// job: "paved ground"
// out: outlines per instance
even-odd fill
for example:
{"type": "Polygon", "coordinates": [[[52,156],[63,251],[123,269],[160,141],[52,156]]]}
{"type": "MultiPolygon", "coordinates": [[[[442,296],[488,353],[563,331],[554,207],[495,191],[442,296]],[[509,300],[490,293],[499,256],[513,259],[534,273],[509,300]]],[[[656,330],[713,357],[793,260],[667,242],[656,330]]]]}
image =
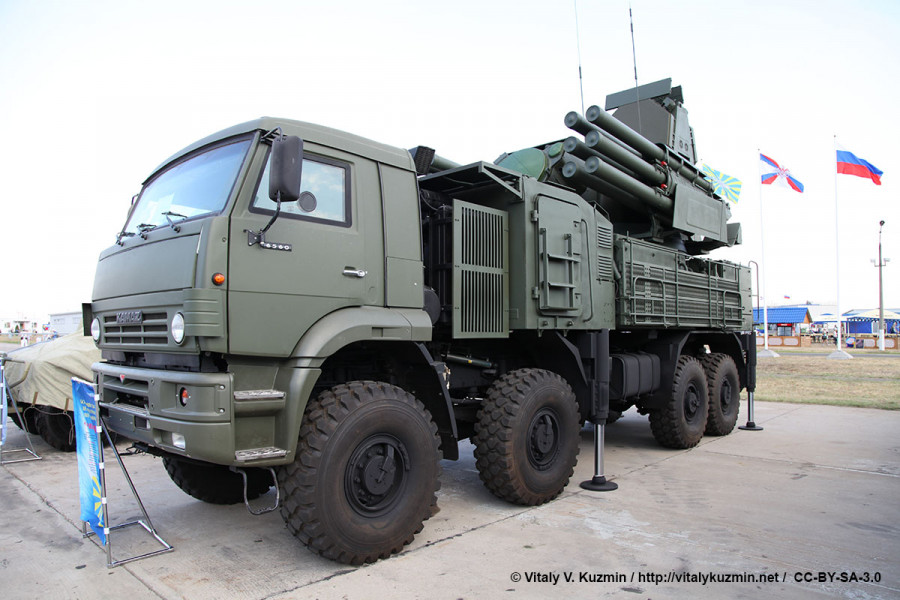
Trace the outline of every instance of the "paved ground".
{"type": "MultiPolygon", "coordinates": [[[[0,574],[3,598],[254,599],[323,598],[656,598],[900,598],[900,412],[757,402],[755,420],[766,428],[761,432],[736,431],[725,438],[707,438],[693,451],[668,451],[655,446],[646,419],[632,412],[607,430],[606,472],[621,488],[607,495],[584,492],[576,483],[591,476],[591,432],[585,429],[577,473],[560,499],[535,509],[512,506],[492,497],[480,483],[469,446],[462,448],[463,460],[444,463],[440,508],[408,550],[393,558],[360,569],[339,565],[312,555],[289,534],[277,513],[253,518],[242,506],[217,507],[193,500],[172,485],[159,460],[145,455],[123,458],[157,529],[176,551],[107,570],[104,552],[80,534],[75,455],[59,453],[36,440],[43,461],[4,465],[0,470],[0,574]],[[778,582],[735,582],[746,576],[773,578],[778,582]],[[652,577],[696,579],[692,581],[654,583],[652,577]],[[837,580],[868,577],[869,583],[837,580]],[[733,581],[700,581],[706,576],[733,581]]],[[[110,469],[109,490],[113,524],[138,515],[120,472],[110,469]]],[[[113,532],[114,556],[120,558],[155,549],[141,529],[113,532]]],[[[23,445],[24,435],[11,424],[6,449],[23,445]]]]}

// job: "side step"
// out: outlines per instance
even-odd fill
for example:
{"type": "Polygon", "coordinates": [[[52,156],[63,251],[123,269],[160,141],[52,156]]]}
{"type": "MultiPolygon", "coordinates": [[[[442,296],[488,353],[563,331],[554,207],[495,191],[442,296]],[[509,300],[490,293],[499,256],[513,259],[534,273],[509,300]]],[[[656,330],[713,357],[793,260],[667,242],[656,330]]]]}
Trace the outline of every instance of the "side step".
{"type": "Polygon", "coordinates": [[[261,416],[274,415],[284,410],[285,404],[285,394],[283,391],[271,389],[272,390],[253,390],[235,391],[233,395],[234,399],[234,412],[236,416],[261,416]]]}
{"type": "Polygon", "coordinates": [[[276,489],[276,498],[274,504],[270,507],[266,507],[259,510],[255,510],[251,507],[247,496],[248,478],[245,470],[240,468],[232,468],[242,476],[243,482],[243,497],[244,503],[249,512],[254,515],[261,515],[276,510],[280,504],[280,489],[277,482],[277,477],[274,468],[269,467],[265,469],[268,470],[272,477],[273,484],[276,489]]]}
{"type": "Polygon", "coordinates": [[[274,447],[266,447],[262,448],[254,448],[235,451],[235,461],[243,463],[247,463],[260,460],[278,458],[283,458],[287,453],[288,450],[274,447]]]}

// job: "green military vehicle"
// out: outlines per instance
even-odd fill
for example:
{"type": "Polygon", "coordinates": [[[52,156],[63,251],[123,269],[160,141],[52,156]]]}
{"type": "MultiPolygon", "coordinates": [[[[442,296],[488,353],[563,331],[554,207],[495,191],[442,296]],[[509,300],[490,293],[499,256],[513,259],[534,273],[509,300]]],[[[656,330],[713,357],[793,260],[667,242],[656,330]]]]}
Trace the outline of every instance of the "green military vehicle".
{"type": "Polygon", "coordinates": [[[161,458],[174,483],[194,497],[213,503],[247,502],[277,486],[276,502],[290,530],[315,553],[356,565],[398,552],[436,511],[441,459],[458,459],[458,440],[471,439],[481,480],[498,497],[527,506],[547,502],[561,493],[574,471],[582,424],[589,420],[602,435],[604,422],[633,405],[649,417],[652,433],[665,447],[690,448],[706,434],[726,435],[736,422],[740,390],[754,388],[755,362],[748,268],[701,257],[711,249],[740,242],[740,226],[727,223],[731,211],[695,168],[693,138],[679,88],[667,80],[609,96],[607,106],[565,116],[566,125],[582,135],[506,154],[495,161],[458,166],[422,146],[408,152],[317,125],[271,118],[241,124],[199,141],[166,160],[144,183],[115,245],[101,254],[86,319],[104,360],[93,365],[102,414],[111,430],[161,458]]]}

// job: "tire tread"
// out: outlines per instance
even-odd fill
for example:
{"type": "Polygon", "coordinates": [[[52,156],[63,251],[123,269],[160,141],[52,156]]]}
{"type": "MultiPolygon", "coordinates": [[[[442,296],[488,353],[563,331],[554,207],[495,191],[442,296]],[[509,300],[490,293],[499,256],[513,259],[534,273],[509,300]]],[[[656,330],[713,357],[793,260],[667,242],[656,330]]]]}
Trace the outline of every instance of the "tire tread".
{"type": "Polygon", "coordinates": [[[475,447],[474,454],[480,478],[489,491],[498,497],[512,503],[530,506],[546,503],[560,495],[573,474],[579,448],[577,443],[570,457],[562,457],[571,464],[561,486],[548,493],[537,493],[526,487],[516,462],[522,459],[515,454],[515,436],[514,425],[521,412],[529,390],[542,385],[551,384],[563,386],[572,399],[574,409],[569,423],[559,423],[562,430],[571,432],[579,430],[579,415],[571,389],[562,377],[550,371],[527,368],[509,372],[500,377],[490,388],[483,406],[478,413],[473,440],[475,447]]]}
{"type": "Polygon", "coordinates": [[[733,429],[737,421],[740,410],[740,384],[736,366],[731,356],[723,353],[713,353],[705,355],[700,361],[706,373],[709,398],[709,412],[705,434],[713,436],[723,436],[729,434],[733,429]],[[735,379],[737,395],[735,409],[733,415],[723,414],[720,406],[718,388],[723,380],[730,376],[735,379]]]}
{"type": "Polygon", "coordinates": [[[326,558],[347,564],[358,565],[389,557],[408,545],[424,527],[424,521],[438,512],[436,492],[440,489],[440,454],[437,428],[425,406],[413,396],[400,388],[386,383],[371,381],[355,381],[324,391],[308,403],[300,430],[295,462],[279,468],[278,479],[282,489],[281,513],[289,531],[312,551],[326,558]],[[327,442],[347,416],[366,401],[386,400],[404,403],[418,412],[427,420],[434,442],[434,454],[437,467],[434,485],[428,505],[414,529],[401,542],[374,552],[356,552],[340,548],[323,523],[315,497],[317,472],[321,466],[327,442]]]}
{"type": "MultiPolygon", "coordinates": [[[[687,449],[696,446],[702,438],[703,430],[698,435],[694,435],[688,430],[682,414],[683,408],[683,399],[677,394],[683,382],[692,377],[698,377],[702,380],[704,397],[708,399],[708,393],[706,389],[706,375],[699,361],[693,357],[686,355],[682,355],[677,362],[673,379],[672,390],[669,399],[663,408],[651,412],[649,418],[652,434],[659,444],[665,447],[676,449],[687,449]]],[[[708,401],[704,405],[708,413],[708,401]]]]}

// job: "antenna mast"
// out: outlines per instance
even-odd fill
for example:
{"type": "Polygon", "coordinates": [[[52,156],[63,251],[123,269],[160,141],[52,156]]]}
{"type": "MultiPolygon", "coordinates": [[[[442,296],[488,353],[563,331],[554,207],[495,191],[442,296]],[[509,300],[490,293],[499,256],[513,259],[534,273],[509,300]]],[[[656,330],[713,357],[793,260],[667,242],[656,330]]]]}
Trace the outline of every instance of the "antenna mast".
{"type": "Polygon", "coordinates": [[[583,115],[585,113],[583,92],[583,83],[582,70],[580,46],[580,35],[578,21],[577,0],[573,0],[575,17],[577,51],[578,61],[578,67],[579,83],[581,103],[582,113],[583,115]]]}
{"type": "Polygon", "coordinates": [[[631,36],[633,55],[634,74],[637,112],[638,124],[638,132],[642,134],[642,128],[640,112],[640,101],[638,85],[638,78],[636,60],[636,54],[634,36],[633,18],[631,4],[629,4],[629,15],[631,36]]]}

